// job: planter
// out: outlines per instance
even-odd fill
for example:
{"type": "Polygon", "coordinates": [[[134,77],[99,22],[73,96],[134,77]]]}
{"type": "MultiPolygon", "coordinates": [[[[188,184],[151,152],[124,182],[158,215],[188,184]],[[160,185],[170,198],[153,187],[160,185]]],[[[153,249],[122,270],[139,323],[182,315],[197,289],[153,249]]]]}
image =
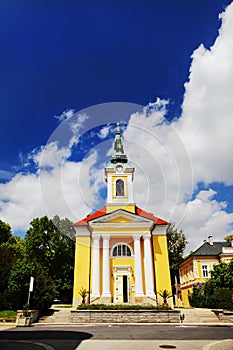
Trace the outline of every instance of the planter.
{"type": "Polygon", "coordinates": [[[24,327],[29,326],[31,326],[32,322],[32,318],[31,316],[27,317],[20,316],[22,317],[16,317],[16,325],[17,327],[20,326],[24,327]]]}

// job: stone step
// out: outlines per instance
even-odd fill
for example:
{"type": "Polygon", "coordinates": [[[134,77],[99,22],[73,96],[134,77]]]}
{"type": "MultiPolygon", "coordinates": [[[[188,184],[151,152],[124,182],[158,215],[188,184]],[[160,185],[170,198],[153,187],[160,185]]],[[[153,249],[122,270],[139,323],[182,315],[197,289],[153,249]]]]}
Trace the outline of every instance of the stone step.
{"type": "Polygon", "coordinates": [[[65,308],[63,309],[56,309],[52,310],[55,311],[50,315],[41,317],[39,321],[39,323],[71,323],[72,319],[71,321],[70,309],[71,310],[70,308],[65,309],[65,308]]]}
{"type": "Polygon", "coordinates": [[[185,315],[184,322],[185,323],[214,323],[219,322],[219,320],[217,316],[209,309],[184,309],[180,312],[185,315]]]}

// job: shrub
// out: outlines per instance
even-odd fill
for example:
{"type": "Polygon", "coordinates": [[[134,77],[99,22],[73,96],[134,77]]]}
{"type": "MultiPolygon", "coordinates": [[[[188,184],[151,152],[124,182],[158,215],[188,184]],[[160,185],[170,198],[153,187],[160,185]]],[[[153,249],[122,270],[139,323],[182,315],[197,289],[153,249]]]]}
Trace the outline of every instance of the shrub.
{"type": "Polygon", "coordinates": [[[117,305],[113,304],[86,304],[84,305],[82,304],[77,307],[77,310],[168,310],[172,308],[165,306],[142,305],[127,305],[121,304],[117,305]]]}
{"type": "Polygon", "coordinates": [[[210,281],[204,284],[198,284],[193,287],[193,292],[189,297],[189,302],[191,306],[196,307],[212,308],[231,309],[233,308],[233,304],[231,300],[233,300],[231,298],[233,294],[233,290],[228,288],[216,288],[214,283],[212,282],[214,281],[210,281]]]}
{"type": "Polygon", "coordinates": [[[203,284],[199,283],[193,286],[193,292],[190,296],[189,294],[189,302],[192,307],[205,307],[205,303],[204,288],[203,284]]]}
{"type": "Polygon", "coordinates": [[[213,298],[215,303],[214,306],[215,308],[228,309],[233,309],[233,304],[231,300],[231,296],[233,295],[233,291],[232,289],[224,288],[219,288],[214,290],[213,298]]]}

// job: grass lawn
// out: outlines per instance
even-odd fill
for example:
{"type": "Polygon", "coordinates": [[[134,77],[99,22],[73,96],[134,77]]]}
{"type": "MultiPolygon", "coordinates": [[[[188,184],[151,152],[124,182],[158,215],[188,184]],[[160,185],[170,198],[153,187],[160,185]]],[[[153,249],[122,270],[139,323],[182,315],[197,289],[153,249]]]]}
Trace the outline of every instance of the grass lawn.
{"type": "Polygon", "coordinates": [[[13,320],[13,318],[15,318],[17,314],[17,312],[12,310],[1,310],[0,313],[0,321],[5,320],[13,320]]]}

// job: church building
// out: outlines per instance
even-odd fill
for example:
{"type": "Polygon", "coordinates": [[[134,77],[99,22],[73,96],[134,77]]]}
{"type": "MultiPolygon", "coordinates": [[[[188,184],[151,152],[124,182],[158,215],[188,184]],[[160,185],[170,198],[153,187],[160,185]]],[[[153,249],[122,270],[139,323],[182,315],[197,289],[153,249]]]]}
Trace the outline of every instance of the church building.
{"type": "MultiPolygon", "coordinates": [[[[128,164],[128,159],[124,151],[120,129],[118,124],[114,142],[114,150],[108,166],[105,169],[105,180],[107,184],[107,199],[104,207],[73,224],[76,232],[76,245],[73,298],[73,307],[76,307],[83,301],[79,291],[83,288],[90,292],[88,299],[92,303],[112,303],[117,304],[128,303],[132,304],[136,303],[157,305],[163,303],[163,298],[158,294],[165,290],[171,292],[171,285],[166,234],[166,229],[169,223],[138,207],[134,201],[133,181],[135,169],[128,164]]],[[[172,297],[167,301],[172,307],[172,297]]]]}

